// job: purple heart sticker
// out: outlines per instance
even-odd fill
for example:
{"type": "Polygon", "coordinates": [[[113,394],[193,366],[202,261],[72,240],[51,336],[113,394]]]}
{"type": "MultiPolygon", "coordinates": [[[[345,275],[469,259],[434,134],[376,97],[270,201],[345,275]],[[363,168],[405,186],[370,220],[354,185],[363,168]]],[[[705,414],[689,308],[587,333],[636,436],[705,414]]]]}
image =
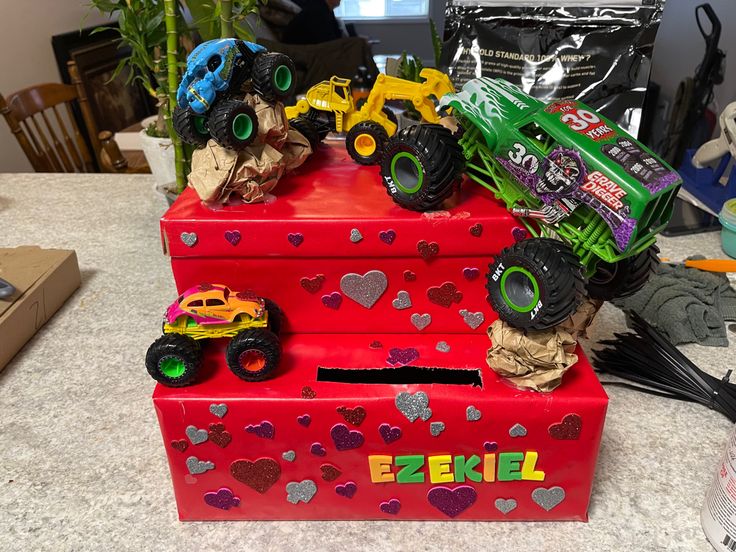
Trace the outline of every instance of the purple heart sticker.
{"type": "Polygon", "coordinates": [[[318,456],[322,457],[326,455],[326,450],[322,444],[317,442],[316,442],[311,445],[310,452],[315,455],[318,456]]]}
{"type": "Polygon", "coordinates": [[[381,436],[384,442],[388,444],[397,440],[401,437],[402,433],[401,429],[396,426],[391,426],[387,423],[385,423],[380,425],[378,429],[381,436]]]}
{"type": "Polygon", "coordinates": [[[295,247],[299,247],[303,242],[304,238],[303,234],[299,233],[289,233],[287,237],[289,243],[295,247]]]}
{"type": "Polygon", "coordinates": [[[241,234],[237,229],[232,231],[226,231],[224,235],[225,239],[233,246],[236,246],[240,242],[241,238],[241,234]]]}
{"type": "Polygon", "coordinates": [[[205,493],[204,498],[205,503],[216,508],[224,510],[228,510],[232,507],[237,507],[240,503],[240,498],[234,495],[232,491],[228,488],[224,487],[215,492],[211,492],[205,493]]]}
{"type": "Polygon", "coordinates": [[[379,232],[379,239],[388,245],[391,245],[394,241],[396,237],[396,232],[392,229],[388,230],[379,232]]]}
{"type": "Polygon", "coordinates": [[[353,497],[357,490],[357,485],[354,481],[349,481],[342,485],[337,485],[335,488],[335,492],[339,495],[349,499],[353,497]]]}
{"type": "Polygon", "coordinates": [[[471,267],[467,267],[463,269],[463,275],[466,280],[471,281],[472,281],[478,278],[480,274],[480,272],[478,268],[471,267]]]}
{"type": "Polygon", "coordinates": [[[436,487],[431,489],[428,493],[427,497],[430,504],[451,518],[454,518],[472,505],[477,500],[477,494],[474,488],[470,486],[464,485],[452,489],[445,487],[436,487]]]}
{"type": "Polygon", "coordinates": [[[414,348],[408,348],[404,349],[400,348],[391,348],[389,351],[389,355],[386,362],[392,365],[407,365],[419,358],[419,352],[414,348]]]}
{"type": "Polygon", "coordinates": [[[359,431],[355,430],[351,430],[344,424],[337,424],[331,428],[330,434],[338,451],[341,451],[353,449],[360,447],[364,442],[364,435],[359,431]]]}
{"type": "Polygon", "coordinates": [[[380,503],[379,509],[383,512],[389,514],[394,515],[398,514],[401,508],[401,502],[397,499],[393,499],[380,503]]]}
{"type": "Polygon", "coordinates": [[[512,236],[516,242],[518,242],[522,241],[527,238],[528,234],[526,230],[522,228],[518,227],[514,227],[512,230],[512,236]]]}
{"type": "Polygon", "coordinates": [[[267,439],[273,439],[275,433],[275,429],[272,423],[268,421],[264,421],[257,425],[249,425],[244,428],[246,432],[254,434],[259,437],[267,439]]]}
{"type": "Polygon", "coordinates": [[[338,292],[332,292],[331,294],[323,295],[321,299],[323,304],[327,307],[335,310],[339,309],[342,302],[342,295],[338,292]]]}
{"type": "Polygon", "coordinates": [[[489,452],[490,453],[494,452],[498,449],[498,445],[497,442],[494,442],[486,441],[483,446],[485,451],[489,452]]]}
{"type": "Polygon", "coordinates": [[[297,417],[297,422],[304,427],[308,427],[310,425],[311,421],[311,417],[308,413],[297,417]]]}

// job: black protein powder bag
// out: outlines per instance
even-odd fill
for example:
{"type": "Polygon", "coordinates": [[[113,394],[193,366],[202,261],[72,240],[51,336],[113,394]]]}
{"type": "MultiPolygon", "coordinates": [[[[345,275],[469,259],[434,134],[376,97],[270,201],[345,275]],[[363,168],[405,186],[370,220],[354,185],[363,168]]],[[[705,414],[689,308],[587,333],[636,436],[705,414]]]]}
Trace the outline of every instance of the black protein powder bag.
{"type": "Polygon", "coordinates": [[[539,1],[449,0],[446,11],[442,64],[458,89],[470,79],[482,76],[503,78],[519,86],[529,94],[545,101],[567,98],[577,98],[616,122],[635,137],[638,133],[641,111],[649,79],[653,45],[665,0],[620,0],[616,2],[590,1],[545,2],[539,1]]]}

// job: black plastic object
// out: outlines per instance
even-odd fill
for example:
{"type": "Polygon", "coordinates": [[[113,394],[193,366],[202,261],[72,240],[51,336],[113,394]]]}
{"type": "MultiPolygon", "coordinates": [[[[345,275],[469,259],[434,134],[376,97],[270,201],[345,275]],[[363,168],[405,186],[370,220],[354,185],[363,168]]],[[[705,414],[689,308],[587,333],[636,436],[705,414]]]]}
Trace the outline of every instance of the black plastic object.
{"type": "Polygon", "coordinates": [[[288,56],[278,53],[262,53],[257,56],[253,64],[252,79],[254,89],[262,98],[268,102],[283,101],[292,95],[296,86],[296,72],[293,62],[288,56]]]}
{"type": "Polygon", "coordinates": [[[173,126],[175,131],[184,142],[196,146],[201,146],[206,144],[210,136],[206,126],[206,117],[199,115],[188,109],[183,109],[176,105],[173,114],[173,126]]]}
{"type": "Polygon", "coordinates": [[[590,298],[608,301],[613,299],[626,297],[634,294],[644,286],[655,269],[659,262],[658,255],[659,249],[655,244],[639,254],[631,256],[614,263],[607,263],[599,260],[595,273],[588,279],[587,290],[590,298]]]}
{"type": "Polygon", "coordinates": [[[274,334],[279,335],[282,329],[284,320],[284,314],[282,309],[273,301],[268,298],[264,299],[265,304],[265,308],[268,314],[268,327],[274,334]]]}
{"type": "Polygon", "coordinates": [[[258,134],[258,119],[254,109],[244,102],[232,99],[224,99],[217,102],[209,114],[208,127],[212,136],[221,146],[238,151],[242,150],[255,140],[258,134]]]}
{"type": "Polygon", "coordinates": [[[281,356],[281,345],[277,335],[268,330],[257,328],[242,331],[232,339],[228,345],[226,353],[226,361],[231,371],[240,378],[246,381],[261,381],[272,377],[279,364],[281,356]]]}
{"type": "Polygon", "coordinates": [[[548,328],[560,323],[573,313],[581,301],[584,284],[581,266],[577,257],[568,245],[560,241],[548,238],[529,238],[504,249],[489,266],[486,285],[489,303],[498,314],[500,319],[517,328],[539,330],[548,328]]]}
{"type": "Polygon", "coordinates": [[[202,353],[198,342],[191,337],[175,333],[169,333],[158,338],[148,349],[145,361],[147,370],[153,379],[169,387],[180,387],[188,385],[194,382],[201,367],[202,353]],[[165,370],[166,363],[179,363],[183,368],[182,372],[177,375],[167,374],[165,370]]]}
{"type": "Polygon", "coordinates": [[[397,204],[406,209],[417,211],[426,211],[440,208],[443,202],[453,194],[459,183],[465,160],[457,140],[448,129],[440,125],[428,124],[406,127],[388,140],[381,164],[381,176],[388,193],[397,204]]]}
{"type": "Polygon", "coordinates": [[[610,374],[635,383],[604,381],[605,385],[618,385],[654,395],[690,402],[698,403],[723,414],[732,422],[736,422],[736,385],[728,381],[732,372],[730,368],[722,379],[713,376],[702,371],[661,334],[636,313],[627,312],[633,332],[614,334],[616,339],[600,342],[605,348],[593,351],[593,366],[601,373],[610,374]]]}
{"type": "Polygon", "coordinates": [[[299,116],[289,121],[289,125],[291,128],[296,130],[306,138],[312,149],[314,151],[321,141],[320,136],[315,126],[312,121],[303,116],[299,116]]]}

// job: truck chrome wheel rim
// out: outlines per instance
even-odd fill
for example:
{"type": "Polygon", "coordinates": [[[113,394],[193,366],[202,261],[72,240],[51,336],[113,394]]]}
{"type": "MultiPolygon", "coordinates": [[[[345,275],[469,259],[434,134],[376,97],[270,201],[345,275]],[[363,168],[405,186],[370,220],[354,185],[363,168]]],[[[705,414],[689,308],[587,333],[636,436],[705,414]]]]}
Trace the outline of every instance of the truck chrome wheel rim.
{"type": "Polygon", "coordinates": [[[500,288],[502,296],[507,305],[517,312],[525,313],[531,311],[538,303],[540,294],[536,279],[530,272],[523,268],[514,266],[509,268],[503,273],[500,283],[500,288]]]}

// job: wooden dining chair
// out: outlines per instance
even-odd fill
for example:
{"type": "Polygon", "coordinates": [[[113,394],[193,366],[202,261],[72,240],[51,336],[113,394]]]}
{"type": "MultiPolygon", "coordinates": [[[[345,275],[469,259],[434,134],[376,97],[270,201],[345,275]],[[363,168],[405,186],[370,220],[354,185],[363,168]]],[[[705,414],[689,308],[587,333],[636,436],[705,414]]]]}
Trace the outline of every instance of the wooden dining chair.
{"type": "Polygon", "coordinates": [[[0,110],[11,130],[36,172],[95,172],[95,162],[105,172],[149,172],[146,167],[130,167],[112,138],[110,132],[99,133],[90,112],[81,86],[49,83],[30,87],[8,95],[7,99],[0,94],[0,110]],[[72,106],[75,102],[80,108],[93,149],[89,149],[75,121],[72,106]],[[103,134],[105,145],[100,140],[99,134],[103,134]]]}

